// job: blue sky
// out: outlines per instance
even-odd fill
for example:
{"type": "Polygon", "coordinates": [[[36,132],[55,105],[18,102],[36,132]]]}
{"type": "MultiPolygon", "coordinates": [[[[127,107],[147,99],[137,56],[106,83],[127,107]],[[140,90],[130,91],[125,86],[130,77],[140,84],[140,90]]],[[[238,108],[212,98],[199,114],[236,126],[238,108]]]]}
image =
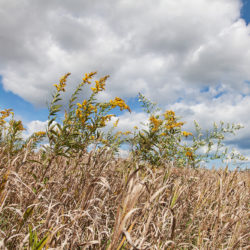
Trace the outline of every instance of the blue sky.
{"type": "MultiPolygon", "coordinates": [[[[126,99],[133,110],[132,114],[118,112],[123,130],[138,124],[146,119],[136,100],[139,91],[155,102],[163,109],[174,109],[187,123],[187,129],[192,130],[194,118],[207,130],[213,122],[220,120],[244,124],[245,128],[234,139],[230,138],[228,145],[235,148],[250,157],[250,119],[247,114],[250,110],[250,0],[222,0],[214,1],[204,0],[176,1],[160,0],[157,4],[152,0],[125,1],[113,0],[102,2],[96,0],[85,2],[77,0],[70,4],[65,0],[51,2],[47,0],[39,2],[29,0],[17,1],[2,0],[0,4],[0,17],[2,21],[0,25],[0,109],[13,108],[18,118],[23,120],[30,133],[44,125],[48,115],[46,106],[51,96],[52,86],[64,73],[72,72],[68,85],[69,92],[73,90],[85,72],[97,70],[100,76],[110,74],[105,95],[99,97],[103,99],[110,99],[116,96],[126,99]]],[[[80,98],[86,97],[85,91],[80,98]]]]}
{"type": "Polygon", "coordinates": [[[242,1],[243,3],[243,7],[241,9],[241,16],[246,22],[248,25],[250,22],[250,1],[248,0],[244,0],[242,1]]]}

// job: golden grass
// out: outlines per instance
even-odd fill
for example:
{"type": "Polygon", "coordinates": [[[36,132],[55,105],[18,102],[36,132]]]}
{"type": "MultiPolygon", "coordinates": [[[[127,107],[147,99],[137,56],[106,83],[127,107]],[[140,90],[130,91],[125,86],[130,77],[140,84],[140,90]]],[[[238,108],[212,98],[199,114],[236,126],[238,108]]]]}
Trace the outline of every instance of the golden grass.
{"type": "Polygon", "coordinates": [[[104,148],[69,159],[62,156],[56,156],[50,163],[39,153],[27,152],[28,148],[20,152],[14,157],[4,154],[0,148],[0,246],[4,249],[56,249],[203,249],[249,249],[249,172],[222,170],[194,169],[189,167],[179,168],[170,165],[154,168],[144,162],[133,162],[129,159],[123,160],[114,158],[111,151],[104,148]]]}
{"type": "MultiPolygon", "coordinates": [[[[49,109],[47,130],[34,133],[25,142],[22,138],[23,125],[21,121],[16,121],[10,109],[0,111],[0,249],[105,249],[109,250],[132,249],[249,249],[249,171],[210,170],[197,168],[201,160],[228,158],[227,151],[219,153],[225,133],[232,133],[242,127],[238,125],[214,126],[213,131],[205,137],[201,134],[201,128],[195,122],[197,136],[180,129],[184,122],[179,122],[173,111],[166,111],[162,116],[154,115],[154,104],[140,94],[142,105],[150,115],[148,129],[114,133],[118,119],[108,133],[104,133],[102,129],[113,116],[110,112],[115,108],[130,110],[127,104],[118,97],[107,102],[99,103],[96,98],[97,93],[104,90],[107,76],[95,81],[95,87],[91,87],[92,92],[89,98],[81,103],[76,103],[79,93],[86,84],[91,84],[91,79],[97,72],[91,72],[85,76],[72,95],[62,122],[56,123],[58,116],[62,109],[60,94],[65,91],[67,77],[69,73],[62,77],[56,87],[49,109]],[[123,143],[129,143],[131,150],[129,159],[118,159],[115,154],[123,143]],[[43,139],[47,139],[48,145],[43,147],[36,153],[37,146],[43,139]],[[186,142],[182,143],[183,137],[193,136],[193,143],[188,146],[186,142]],[[197,155],[196,150],[207,145],[207,152],[203,155],[197,155]],[[212,145],[218,144],[216,154],[210,156],[212,145]],[[86,152],[90,145],[95,147],[90,153],[86,152]]],[[[229,159],[246,159],[242,156],[233,153],[229,159]]]]}

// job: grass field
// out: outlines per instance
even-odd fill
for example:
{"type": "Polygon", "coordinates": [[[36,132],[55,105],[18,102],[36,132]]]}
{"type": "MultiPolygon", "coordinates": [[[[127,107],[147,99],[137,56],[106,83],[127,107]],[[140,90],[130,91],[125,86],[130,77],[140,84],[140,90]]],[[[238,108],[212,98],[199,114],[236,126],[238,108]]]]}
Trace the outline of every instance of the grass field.
{"type": "Polygon", "coordinates": [[[242,172],[223,170],[194,169],[187,167],[183,168],[167,165],[160,168],[153,168],[147,164],[114,158],[109,150],[97,150],[97,151],[70,159],[60,156],[56,156],[44,176],[45,166],[37,162],[42,162],[42,156],[38,154],[26,158],[25,152],[19,154],[13,159],[1,154],[0,161],[1,170],[0,221],[1,228],[0,233],[2,248],[13,249],[39,249],[39,243],[48,249],[219,249],[247,249],[249,245],[249,171],[242,172]]]}
{"type": "MultiPolygon", "coordinates": [[[[72,95],[62,121],[58,122],[58,116],[62,110],[60,94],[65,91],[68,74],[61,78],[59,84],[55,84],[56,90],[49,108],[48,124],[46,130],[33,133],[28,139],[24,140],[21,133],[25,130],[21,121],[15,120],[13,112],[9,109],[0,112],[0,249],[105,249],[109,250],[120,249],[249,249],[249,206],[250,202],[249,195],[250,176],[248,171],[231,171],[227,168],[219,170],[199,168],[199,162],[210,157],[214,159],[222,159],[228,157],[227,150],[221,151],[226,133],[233,133],[241,126],[220,124],[219,128],[215,123],[213,131],[205,137],[196,122],[196,135],[182,130],[184,122],[180,122],[174,112],[169,110],[160,115],[154,111],[154,105],[141,95],[143,106],[149,115],[148,128],[141,131],[135,127],[134,131],[116,132],[118,120],[114,123],[113,127],[104,133],[102,129],[116,116],[111,113],[114,108],[131,111],[128,105],[120,97],[100,104],[95,97],[99,92],[105,90],[105,82],[108,76],[96,80],[90,98],[80,103],[76,103],[78,94],[83,86],[91,83],[91,79],[96,73],[85,74],[83,81],[72,95]],[[120,147],[124,142],[129,143],[131,151],[127,159],[116,157],[120,147]],[[208,148],[202,156],[198,154],[200,147],[208,148]],[[43,140],[47,140],[47,146],[39,147],[43,140]],[[188,137],[194,138],[187,142],[188,137]]],[[[230,158],[244,159],[244,157],[233,153],[230,158]]]]}

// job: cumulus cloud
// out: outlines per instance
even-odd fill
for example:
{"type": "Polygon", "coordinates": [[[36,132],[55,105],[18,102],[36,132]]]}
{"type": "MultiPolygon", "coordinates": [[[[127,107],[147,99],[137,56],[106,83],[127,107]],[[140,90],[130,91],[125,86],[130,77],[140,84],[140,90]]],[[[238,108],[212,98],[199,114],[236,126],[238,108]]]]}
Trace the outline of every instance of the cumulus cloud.
{"type": "Polygon", "coordinates": [[[176,103],[168,107],[172,109],[186,121],[185,128],[186,129],[194,132],[194,126],[193,121],[196,120],[200,125],[203,131],[211,129],[215,121],[219,126],[221,120],[222,122],[233,124],[241,124],[245,128],[236,131],[236,135],[228,135],[225,141],[227,145],[233,146],[241,150],[245,150],[248,156],[250,153],[250,138],[249,134],[250,128],[250,116],[249,118],[250,96],[232,96],[232,94],[224,94],[220,98],[210,99],[210,103],[202,103],[187,105],[181,102],[180,103],[176,103]],[[246,151],[248,148],[248,152],[246,151]]]}
{"type": "MultiPolygon", "coordinates": [[[[135,97],[139,91],[143,93],[154,101],[159,102],[161,106],[171,106],[190,120],[196,119],[201,121],[206,127],[209,122],[217,119],[242,122],[247,127],[250,121],[246,115],[249,111],[249,100],[250,90],[248,81],[250,80],[250,27],[240,17],[240,10],[243,3],[239,0],[160,0],[156,2],[152,0],[140,0],[74,1],[62,0],[48,1],[16,0],[12,1],[2,0],[0,4],[0,57],[0,74],[3,78],[2,82],[5,89],[11,91],[37,106],[45,106],[50,96],[53,84],[65,73],[72,72],[68,86],[69,90],[73,90],[80,81],[83,73],[98,70],[100,76],[110,74],[107,86],[107,91],[101,98],[112,98],[117,95],[124,98],[135,97]]],[[[249,131],[248,126],[235,143],[241,147],[248,147],[249,131]]],[[[127,126],[135,123],[134,119],[144,119],[143,114],[132,114],[133,118],[127,118],[125,114],[120,122],[122,126],[127,126]]]]}
{"type": "Polygon", "coordinates": [[[35,120],[30,122],[26,124],[25,123],[26,130],[24,134],[24,137],[27,138],[33,134],[34,132],[45,131],[46,131],[46,128],[48,123],[47,121],[43,121],[35,120]]]}
{"type": "Polygon", "coordinates": [[[1,57],[0,72],[3,77],[4,88],[13,92],[36,105],[45,105],[51,90],[52,83],[56,82],[60,76],[68,71],[74,73],[72,77],[72,87],[79,82],[82,73],[97,69],[102,74],[111,74],[108,92],[109,96],[120,95],[127,97],[135,96],[140,91],[162,103],[174,101],[183,95],[184,89],[194,89],[202,87],[206,84],[216,85],[222,82],[228,89],[232,88],[241,91],[245,80],[250,79],[248,67],[250,60],[250,47],[249,28],[240,17],[241,2],[237,0],[222,0],[212,1],[208,0],[172,1],[161,0],[156,5],[153,0],[125,1],[73,1],[46,1],[41,2],[28,0],[12,1],[3,0],[0,4],[1,10],[1,42],[0,51],[1,57]]]}

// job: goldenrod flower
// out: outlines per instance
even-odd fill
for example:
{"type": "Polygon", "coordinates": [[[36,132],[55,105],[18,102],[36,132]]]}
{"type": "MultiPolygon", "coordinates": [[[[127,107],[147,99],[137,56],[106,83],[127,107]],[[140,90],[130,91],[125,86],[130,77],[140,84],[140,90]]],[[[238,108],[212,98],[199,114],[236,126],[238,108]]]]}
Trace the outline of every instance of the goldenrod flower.
{"type": "Polygon", "coordinates": [[[17,130],[22,131],[26,129],[24,128],[21,120],[15,122],[17,127],[17,130]]]}
{"type": "Polygon", "coordinates": [[[192,136],[193,134],[189,132],[183,131],[182,134],[183,136],[188,137],[189,135],[192,136]]]}
{"type": "Polygon", "coordinates": [[[166,120],[175,120],[176,119],[175,116],[175,112],[171,110],[167,110],[164,115],[166,120]]]}
{"type": "Polygon", "coordinates": [[[110,104],[112,108],[114,108],[118,106],[118,108],[119,106],[121,111],[125,109],[127,109],[130,113],[131,111],[129,107],[125,102],[124,100],[118,97],[117,98],[116,96],[114,100],[110,100],[110,104]]]}
{"type": "Polygon", "coordinates": [[[81,80],[83,81],[82,84],[86,83],[90,84],[92,83],[88,80],[92,79],[92,77],[98,72],[90,72],[92,73],[87,74],[89,73],[85,73],[85,77],[81,80]]]}
{"type": "Polygon", "coordinates": [[[192,151],[188,148],[187,149],[186,155],[189,159],[194,160],[192,151]]]}
{"type": "Polygon", "coordinates": [[[183,126],[185,124],[182,122],[169,122],[166,124],[166,128],[169,130],[173,129],[174,128],[183,126]]]}
{"type": "Polygon", "coordinates": [[[151,116],[149,120],[150,120],[150,121],[153,126],[152,131],[157,131],[162,123],[163,121],[159,119],[158,120],[155,116],[151,116]]]}
{"type": "Polygon", "coordinates": [[[39,132],[35,132],[34,135],[38,137],[43,136],[47,133],[43,131],[37,131],[39,132]]]}
{"type": "Polygon", "coordinates": [[[10,111],[12,111],[12,109],[6,109],[1,111],[0,112],[1,116],[0,117],[0,125],[2,125],[6,123],[6,121],[4,119],[10,116],[10,114],[14,115],[14,113],[10,111]]]}
{"type": "Polygon", "coordinates": [[[124,134],[122,135],[128,135],[132,133],[130,131],[126,131],[122,133],[124,134]]]}
{"type": "Polygon", "coordinates": [[[52,86],[55,86],[58,92],[62,91],[65,92],[66,83],[67,77],[72,73],[68,73],[66,74],[62,77],[61,78],[59,84],[55,84],[52,86]]]}
{"type": "Polygon", "coordinates": [[[82,108],[82,104],[78,103],[77,104],[78,108],[82,108]]]}
{"type": "Polygon", "coordinates": [[[115,115],[108,115],[101,117],[101,119],[100,126],[104,127],[106,124],[106,122],[111,120],[111,118],[115,115]]]}
{"type": "Polygon", "coordinates": [[[102,78],[101,77],[99,81],[97,80],[94,82],[96,83],[95,87],[91,87],[92,91],[95,93],[97,93],[103,90],[105,90],[105,85],[106,79],[110,76],[106,76],[102,78]]]}

